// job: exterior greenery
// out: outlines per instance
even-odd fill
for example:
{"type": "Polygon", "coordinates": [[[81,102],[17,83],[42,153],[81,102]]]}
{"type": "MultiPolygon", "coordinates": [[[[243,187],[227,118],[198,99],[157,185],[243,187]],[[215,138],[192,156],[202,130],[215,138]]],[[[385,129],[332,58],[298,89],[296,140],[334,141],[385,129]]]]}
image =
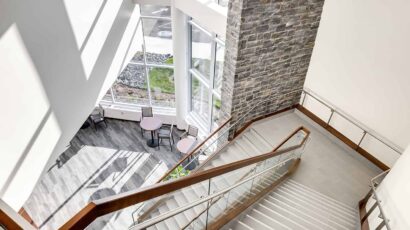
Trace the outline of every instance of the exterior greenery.
{"type": "Polygon", "coordinates": [[[182,165],[180,165],[176,168],[174,169],[166,179],[167,180],[172,179],[176,179],[180,177],[183,177],[189,175],[190,171],[186,169],[184,169],[182,165]]]}

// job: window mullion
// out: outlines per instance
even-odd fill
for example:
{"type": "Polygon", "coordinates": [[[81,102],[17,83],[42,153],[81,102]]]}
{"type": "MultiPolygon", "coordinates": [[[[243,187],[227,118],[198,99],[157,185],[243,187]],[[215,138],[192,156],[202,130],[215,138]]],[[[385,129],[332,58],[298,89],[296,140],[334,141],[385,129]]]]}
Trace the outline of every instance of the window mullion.
{"type": "Polygon", "coordinates": [[[112,102],[113,103],[115,103],[114,90],[113,92],[112,87],[110,87],[110,91],[112,102]]]}
{"type": "Polygon", "coordinates": [[[210,75],[210,82],[208,91],[209,99],[208,107],[209,121],[209,129],[210,133],[212,131],[212,127],[213,99],[213,93],[215,72],[216,51],[216,44],[215,40],[216,34],[212,32],[211,54],[210,75]]]}
{"type": "Polygon", "coordinates": [[[142,44],[144,66],[145,72],[145,76],[147,84],[148,96],[149,101],[149,105],[152,106],[151,89],[150,87],[149,74],[147,65],[146,52],[145,37],[143,21],[140,17],[142,28],[142,36],[143,46],[142,44]]]}

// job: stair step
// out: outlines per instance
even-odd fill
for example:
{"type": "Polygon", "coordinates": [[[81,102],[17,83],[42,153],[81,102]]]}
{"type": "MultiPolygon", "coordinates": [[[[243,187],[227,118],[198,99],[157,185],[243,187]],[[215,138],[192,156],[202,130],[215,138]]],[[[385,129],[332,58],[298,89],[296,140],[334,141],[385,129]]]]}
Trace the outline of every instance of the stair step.
{"type": "Polygon", "coordinates": [[[265,214],[287,226],[291,229],[294,230],[309,230],[308,228],[302,225],[289,217],[284,215],[269,207],[261,203],[258,203],[256,207],[257,210],[265,214]]]}
{"type": "Polygon", "coordinates": [[[280,230],[290,230],[292,229],[277,220],[256,209],[255,209],[253,210],[252,211],[252,216],[253,216],[259,220],[272,227],[275,229],[280,230]]]}
{"type": "MultiPolygon", "coordinates": [[[[179,226],[175,219],[173,218],[168,218],[163,221],[163,223],[167,226],[179,226]]],[[[158,209],[159,213],[161,213],[162,214],[167,212],[170,211],[170,210],[167,205],[161,205],[158,209]]]]}
{"type": "Polygon", "coordinates": [[[254,136],[259,140],[266,146],[267,146],[268,149],[272,150],[275,146],[273,145],[267,140],[263,137],[263,135],[258,132],[255,128],[251,128],[250,131],[252,134],[254,136]]]}
{"type": "Polygon", "coordinates": [[[357,210],[343,203],[316,191],[308,187],[293,180],[289,180],[284,184],[290,187],[296,188],[306,194],[307,193],[311,194],[311,195],[316,197],[334,205],[349,212],[354,215],[358,214],[357,213],[357,210]]]}
{"type": "Polygon", "coordinates": [[[267,198],[266,196],[266,201],[273,205],[280,207],[279,209],[283,211],[284,212],[289,213],[289,215],[294,215],[306,222],[315,226],[319,229],[344,229],[344,227],[340,228],[335,227],[331,225],[329,225],[327,220],[324,220],[317,216],[313,215],[312,216],[312,212],[305,212],[298,209],[278,199],[268,196],[267,198]]]}
{"type": "Polygon", "coordinates": [[[324,205],[317,203],[314,202],[305,197],[300,196],[288,190],[284,190],[280,187],[273,193],[275,194],[279,194],[286,197],[291,200],[295,200],[295,201],[304,205],[305,206],[315,210],[321,210],[325,211],[329,215],[333,215],[338,218],[342,219],[347,222],[350,223],[354,224],[354,221],[356,217],[355,218],[349,217],[337,210],[331,209],[330,209],[324,205]]]}
{"type": "Polygon", "coordinates": [[[238,221],[237,224],[234,229],[239,230],[255,230],[252,228],[246,224],[240,221],[238,221]]]}
{"type": "Polygon", "coordinates": [[[250,215],[246,215],[246,217],[247,218],[243,219],[243,223],[244,223],[249,226],[250,226],[255,229],[266,230],[272,230],[274,229],[270,227],[261,221],[254,217],[250,215]]]}
{"type": "MultiPolygon", "coordinates": [[[[197,206],[192,208],[191,208],[183,212],[185,216],[186,216],[188,220],[191,220],[197,216],[199,212],[199,210],[203,209],[206,206],[200,205],[197,206]]],[[[190,203],[184,193],[178,193],[180,194],[175,194],[174,197],[179,207],[185,206],[186,205],[190,203]]]]}
{"type": "Polygon", "coordinates": [[[293,196],[299,197],[301,199],[305,200],[309,203],[313,205],[319,206],[333,213],[342,214],[340,215],[347,216],[353,218],[357,218],[356,213],[353,213],[344,209],[339,209],[341,208],[336,207],[331,203],[318,199],[314,197],[310,196],[302,191],[299,190],[294,188],[290,188],[287,186],[281,186],[278,190],[292,195],[293,196]],[[311,198],[309,199],[305,198],[307,197],[311,198]]]}
{"type": "Polygon", "coordinates": [[[342,220],[320,209],[313,209],[296,201],[287,198],[276,193],[274,197],[271,193],[267,198],[273,202],[279,203],[282,205],[287,205],[292,207],[298,210],[303,212],[308,213],[313,216],[317,219],[332,226],[332,227],[339,228],[346,228],[347,226],[354,227],[354,226],[349,223],[342,220]]]}
{"type": "Polygon", "coordinates": [[[260,153],[266,153],[273,150],[273,148],[269,146],[268,146],[258,137],[250,131],[250,132],[245,133],[244,135],[247,139],[250,142],[257,147],[260,153]]]}
{"type": "Polygon", "coordinates": [[[335,230],[332,228],[325,228],[321,225],[317,225],[317,221],[316,223],[311,219],[299,213],[297,214],[291,211],[286,207],[279,205],[276,204],[267,199],[264,199],[262,203],[263,204],[267,207],[268,207],[283,215],[288,217],[300,224],[308,228],[309,229],[314,229],[323,230],[328,229],[335,230]]]}
{"type": "Polygon", "coordinates": [[[241,143],[249,147],[252,152],[252,155],[259,155],[263,153],[264,153],[263,149],[258,148],[256,144],[257,143],[254,143],[250,140],[249,139],[247,135],[245,135],[247,134],[243,135],[240,141],[241,141],[241,143]]]}
{"type": "Polygon", "coordinates": [[[247,144],[246,143],[243,139],[238,139],[235,143],[235,145],[242,149],[247,154],[247,158],[250,157],[257,155],[256,153],[255,155],[255,150],[247,144]]]}

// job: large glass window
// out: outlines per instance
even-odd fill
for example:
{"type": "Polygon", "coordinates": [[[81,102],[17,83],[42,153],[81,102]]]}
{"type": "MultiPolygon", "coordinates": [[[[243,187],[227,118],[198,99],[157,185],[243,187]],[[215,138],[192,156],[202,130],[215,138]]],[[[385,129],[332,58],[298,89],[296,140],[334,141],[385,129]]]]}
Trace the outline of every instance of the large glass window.
{"type": "Polygon", "coordinates": [[[130,62],[119,75],[111,89],[112,96],[110,101],[107,95],[102,99],[114,103],[123,103],[147,106],[148,105],[162,107],[175,107],[175,94],[173,60],[171,17],[171,11],[169,6],[147,5],[140,5],[141,16],[136,31],[132,47],[136,50],[135,54],[130,62]]]}
{"type": "Polygon", "coordinates": [[[190,70],[191,76],[191,114],[196,117],[201,119],[209,128],[209,130],[213,130],[219,126],[223,117],[221,113],[221,91],[223,74],[224,54],[225,49],[223,41],[218,38],[216,34],[208,32],[208,31],[193,21],[189,21],[190,30],[191,64],[190,70]]]}
{"type": "Polygon", "coordinates": [[[145,45],[146,59],[147,63],[164,64],[169,64],[167,62],[173,53],[172,38],[171,21],[166,19],[162,19],[142,18],[142,22],[144,34],[145,45]]]}
{"type": "Polygon", "coordinates": [[[213,96],[212,111],[212,129],[215,129],[220,126],[223,121],[221,119],[221,99],[216,95],[213,96]]]}
{"type": "Polygon", "coordinates": [[[149,100],[147,88],[147,83],[145,67],[144,65],[132,64],[130,62],[122,72],[117,79],[112,88],[115,102],[148,105],[149,105],[149,100]]]}
{"type": "Polygon", "coordinates": [[[143,4],[145,5],[140,5],[141,13],[142,16],[162,17],[165,17],[170,18],[171,16],[171,11],[170,6],[153,5],[143,4]]]}
{"type": "Polygon", "coordinates": [[[208,79],[210,78],[212,49],[212,38],[210,34],[203,30],[195,26],[192,26],[191,33],[191,67],[201,73],[204,77],[208,79]]]}
{"type": "Polygon", "coordinates": [[[200,117],[202,121],[207,122],[209,118],[208,119],[209,110],[208,112],[209,98],[209,92],[208,87],[203,84],[197,77],[192,76],[191,93],[192,91],[192,102],[191,100],[192,111],[194,111],[200,117]]]}
{"type": "Polygon", "coordinates": [[[224,55],[225,51],[225,46],[217,42],[216,45],[215,65],[215,72],[214,83],[214,87],[219,94],[221,94],[221,90],[223,77],[224,55]]]}
{"type": "Polygon", "coordinates": [[[156,106],[167,107],[175,107],[175,93],[174,76],[174,72],[173,68],[151,67],[149,69],[149,78],[151,94],[152,101],[152,105],[156,106]]]}

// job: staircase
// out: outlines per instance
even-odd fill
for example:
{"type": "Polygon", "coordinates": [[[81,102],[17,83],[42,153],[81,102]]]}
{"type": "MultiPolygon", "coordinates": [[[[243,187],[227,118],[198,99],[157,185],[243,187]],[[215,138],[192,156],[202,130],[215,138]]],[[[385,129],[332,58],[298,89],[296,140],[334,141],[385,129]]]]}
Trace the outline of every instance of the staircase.
{"type": "MultiPolygon", "coordinates": [[[[153,218],[176,208],[182,206],[226,188],[236,183],[246,177],[251,172],[254,166],[248,166],[222,176],[214,178],[209,182],[204,182],[193,185],[183,189],[179,192],[174,193],[151,202],[141,211],[140,215],[135,217],[140,222],[144,220],[153,218]],[[142,214],[143,218],[139,218],[142,214]],[[208,194],[208,187],[210,191],[208,194]]],[[[249,128],[236,138],[232,142],[215,155],[210,157],[209,161],[205,162],[199,170],[205,170],[243,159],[249,158],[258,155],[272,151],[273,147],[253,128],[249,128]]],[[[187,227],[193,219],[200,215],[207,208],[206,205],[199,205],[193,209],[185,212],[184,215],[178,215],[163,222],[155,226],[156,229],[167,229],[162,225],[171,226],[177,226],[181,229],[187,227]]],[[[243,191],[236,191],[234,195],[238,197],[242,195],[247,196],[243,191]]],[[[212,218],[218,215],[213,216],[213,213],[218,213],[219,209],[211,213],[212,218]]],[[[220,202],[217,202],[213,209],[217,209],[220,202]]]]}
{"type": "Polygon", "coordinates": [[[234,220],[223,228],[226,229],[237,229],[241,230],[266,229],[284,230],[295,229],[333,230],[347,230],[356,229],[358,215],[357,210],[303,185],[292,180],[288,179],[273,191],[260,200],[234,220]]]}
{"type": "Polygon", "coordinates": [[[201,171],[219,166],[239,160],[251,157],[272,151],[273,147],[274,146],[264,139],[262,135],[258,133],[258,131],[253,128],[250,128],[245,131],[228,145],[210,159],[206,164],[201,167],[201,171]]]}

